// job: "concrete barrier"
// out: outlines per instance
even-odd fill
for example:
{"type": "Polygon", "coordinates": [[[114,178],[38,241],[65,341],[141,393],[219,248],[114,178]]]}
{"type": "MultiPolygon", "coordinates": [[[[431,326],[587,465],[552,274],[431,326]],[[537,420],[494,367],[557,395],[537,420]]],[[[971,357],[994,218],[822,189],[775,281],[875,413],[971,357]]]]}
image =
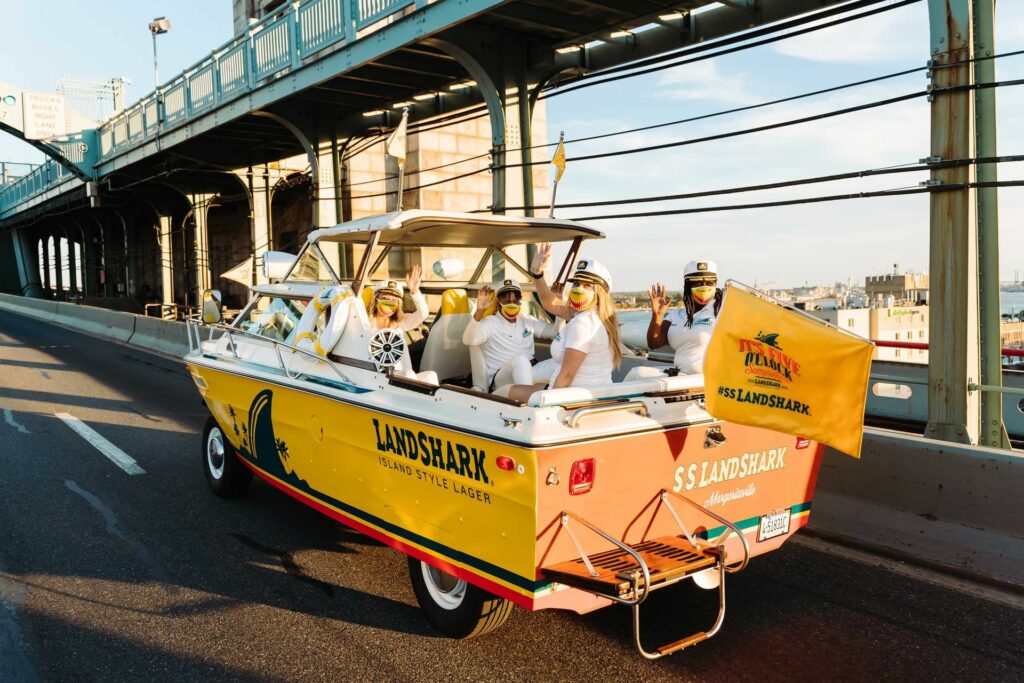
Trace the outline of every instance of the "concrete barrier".
{"type": "Polygon", "coordinates": [[[809,527],[856,544],[917,559],[1024,588],[1024,456],[1000,450],[947,443],[889,431],[867,428],[860,461],[827,449],[823,459],[809,527]]]}
{"type": "Polygon", "coordinates": [[[6,309],[39,319],[53,320],[57,314],[57,306],[58,302],[50,300],[38,299],[14,295],[4,294],[0,293],[0,306],[6,309]]]}
{"type": "Polygon", "coordinates": [[[55,322],[66,326],[92,334],[125,342],[130,339],[134,331],[137,315],[101,308],[64,302],[56,302],[57,306],[55,322]]]}
{"type": "Polygon", "coordinates": [[[187,334],[184,323],[168,321],[90,306],[10,295],[0,293],[0,308],[105,338],[121,341],[148,350],[153,350],[179,357],[185,355],[189,349],[187,334]]]}
{"type": "Polygon", "coordinates": [[[136,316],[134,332],[129,341],[131,345],[160,352],[179,357],[183,356],[189,351],[189,347],[186,327],[184,323],[143,316],[136,316]]]}

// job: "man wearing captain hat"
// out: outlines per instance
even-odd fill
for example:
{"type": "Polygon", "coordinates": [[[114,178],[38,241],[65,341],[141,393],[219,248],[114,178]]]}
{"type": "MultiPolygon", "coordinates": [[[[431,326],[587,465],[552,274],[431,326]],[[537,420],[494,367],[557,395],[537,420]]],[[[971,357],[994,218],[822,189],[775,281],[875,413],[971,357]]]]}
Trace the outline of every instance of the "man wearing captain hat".
{"type": "Polygon", "coordinates": [[[500,386],[511,384],[531,384],[535,381],[533,367],[535,336],[550,338],[558,334],[559,322],[548,323],[535,319],[521,311],[522,289],[515,280],[507,279],[494,290],[489,286],[482,287],[478,294],[475,312],[463,335],[463,342],[468,346],[481,346],[486,365],[486,371],[489,382],[488,391],[500,386]],[[487,311],[493,307],[496,297],[497,311],[492,315],[486,315],[487,311]]]}

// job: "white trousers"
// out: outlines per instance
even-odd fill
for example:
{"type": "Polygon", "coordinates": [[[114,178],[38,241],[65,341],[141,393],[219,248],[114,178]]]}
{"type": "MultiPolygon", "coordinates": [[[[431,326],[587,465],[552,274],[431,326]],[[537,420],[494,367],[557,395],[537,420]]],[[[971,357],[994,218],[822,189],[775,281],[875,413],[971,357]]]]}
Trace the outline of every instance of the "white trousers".
{"type": "Polygon", "coordinates": [[[494,377],[492,384],[494,388],[508,384],[533,384],[533,367],[530,361],[526,356],[520,355],[516,355],[509,359],[502,368],[498,370],[494,377]]]}
{"type": "Polygon", "coordinates": [[[639,365],[632,368],[623,379],[623,383],[647,378],[660,377],[666,376],[664,370],[651,366],[639,365]]]}

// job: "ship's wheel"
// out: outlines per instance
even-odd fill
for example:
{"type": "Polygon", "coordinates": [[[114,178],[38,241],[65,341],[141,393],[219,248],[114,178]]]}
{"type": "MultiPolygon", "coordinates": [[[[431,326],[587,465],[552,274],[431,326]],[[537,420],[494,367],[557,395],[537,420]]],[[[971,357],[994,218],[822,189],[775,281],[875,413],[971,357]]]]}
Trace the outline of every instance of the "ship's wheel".
{"type": "Polygon", "coordinates": [[[385,328],[374,331],[369,343],[369,354],[372,361],[381,369],[393,367],[399,363],[403,357],[406,349],[406,341],[402,331],[391,328],[385,328]]]}

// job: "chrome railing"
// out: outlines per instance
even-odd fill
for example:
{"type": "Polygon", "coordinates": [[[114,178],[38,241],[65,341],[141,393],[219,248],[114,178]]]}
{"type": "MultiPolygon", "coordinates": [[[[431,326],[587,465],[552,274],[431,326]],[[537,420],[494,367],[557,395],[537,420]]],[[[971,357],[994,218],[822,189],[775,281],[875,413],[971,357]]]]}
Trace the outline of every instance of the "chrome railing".
{"type": "Polygon", "coordinates": [[[202,353],[203,327],[208,328],[207,341],[214,341],[226,337],[229,349],[234,360],[242,360],[239,355],[235,335],[239,335],[263,345],[270,345],[274,351],[278,366],[289,379],[297,379],[309,373],[302,371],[294,372],[285,363],[282,348],[291,353],[305,356],[327,366],[347,385],[358,386],[354,381],[341,371],[337,364],[328,359],[313,352],[302,349],[282,341],[273,339],[222,323],[204,323],[199,315],[189,316],[186,322],[186,329],[190,353],[202,353]],[[216,331],[221,332],[221,337],[213,336],[216,331]]]}

